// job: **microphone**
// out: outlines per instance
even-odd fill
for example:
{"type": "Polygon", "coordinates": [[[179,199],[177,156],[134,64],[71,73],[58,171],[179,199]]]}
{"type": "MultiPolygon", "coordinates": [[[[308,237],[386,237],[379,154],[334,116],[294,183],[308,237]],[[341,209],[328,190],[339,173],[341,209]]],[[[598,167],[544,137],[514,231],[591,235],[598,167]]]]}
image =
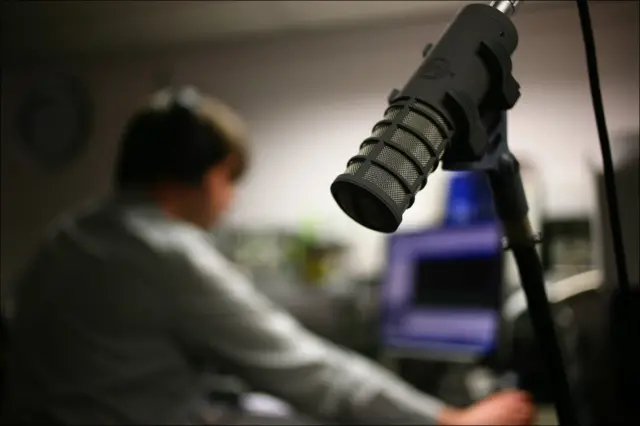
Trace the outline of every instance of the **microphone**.
{"type": "Polygon", "coordinates": [[[519,0],[501,0],[486,4],[471,4],[461,10],[435,46],[428,45],[423,52],[424,60],[402,90],[392,90],[383,119],[374,126],[371,136],[361,144],[358,154],[348,161],[345,172],[337,177],[331,186],[332,195],[341,209],[351,218],[367,228],[384,233],[394,233],[401,223],[404,212],[413,205],[416,194],[424,188],[429,174],[433,173],[441,162],[471,163],[480,159],[490,145],[491,127],[498,124],[494,113],[513,108],[520,94],[518,84],[511,75],[511,55],[517,46],[518,34],[509,17],[514,13],[519,0]]]}

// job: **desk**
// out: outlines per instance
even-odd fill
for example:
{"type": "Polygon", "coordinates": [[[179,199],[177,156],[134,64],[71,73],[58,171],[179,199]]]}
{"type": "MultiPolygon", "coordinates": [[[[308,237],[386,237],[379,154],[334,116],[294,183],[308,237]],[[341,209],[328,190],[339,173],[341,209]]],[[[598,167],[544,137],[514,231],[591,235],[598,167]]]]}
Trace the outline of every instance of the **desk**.
{"type": "Polygon", "coordinates": [[[556,415],[555,408],[553,405],[541,405],[537,407],[538,413],[537,418],[533,425],[546,426],[552,426],[559,425],[556,415]]]}
{"type": "MultiPolygon", "coordinates": [[[[210,424],[225,424],[237,426],[260,425],[268,426],[283,425],[297,425],[299,426],[326,425],[330,423],[314,421],[302,415],[295,415],[282,417],[254,415],[237,411],[228,411],[210,424]]],[[[533,424],[537,426],[555,426],[559,424],[557,420],[554,407],[550,405],[542,405],[537,407],[538,415],[533,424]]]]}
{"type": "MultiPolygon", "coordinates": [[[[267,426],[284,425],[323,425],[328,423],[315,422],[306,418],[299,417],[299,418],[294,417],[280,418],[264,416],[255,416],[247,414],[243,414],[231,419],[225,419],[226,424],[242,426],[249,425],[263,425],[267,426]]],[[[555,409],[551,406],[542,406],[538,408],[538,417],[534,423],[537,426],[556,426],[558,423],[555,413],[555,409]]]]}
{"type": "Polygon", "coordinates": [[[205,420],[204,424],[214,425],[247,426],[280,426],[314,426],[327,425],[330,423],[314,421],[305,416],[296,414],[285,416],[274,416],[255,414],[244,412],[240,410],[230,410],[228,409],[219,415],[205,420]]]}

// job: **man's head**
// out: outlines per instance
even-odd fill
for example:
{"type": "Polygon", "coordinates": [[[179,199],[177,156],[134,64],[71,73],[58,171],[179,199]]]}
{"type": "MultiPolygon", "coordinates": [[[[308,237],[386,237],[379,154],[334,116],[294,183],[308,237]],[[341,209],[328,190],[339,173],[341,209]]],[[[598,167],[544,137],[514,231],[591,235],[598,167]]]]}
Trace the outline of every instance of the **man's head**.
{"type": "Polygon", "coordinates": [[[213,226],[228,208],[233,199],[235,184],[244,173],[247,165],[246,130],[243,122],[229,107],[214,99],[201,96],[193,88],[185,88],[177,91],[164,90],[154,95],[150,103],[133,116],[127,125],[122,138],[120,152],[116,169],[116,183],[118,190],[139,190],[148,191],[168,214],[206,228],[213,226]]]}

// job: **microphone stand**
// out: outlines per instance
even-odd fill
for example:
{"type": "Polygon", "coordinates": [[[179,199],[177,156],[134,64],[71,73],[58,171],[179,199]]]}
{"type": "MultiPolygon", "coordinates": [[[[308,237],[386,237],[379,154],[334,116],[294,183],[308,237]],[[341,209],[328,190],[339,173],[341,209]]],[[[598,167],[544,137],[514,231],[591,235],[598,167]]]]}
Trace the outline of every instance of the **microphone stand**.
{"type": "MultiPolygon", "coordinates": [[[[513,77],[511,61],[503,48],[490,39],[479,38],[476,52],[489,72],[488,89],[480,103],[475,103],[463,87],[447,91],[443,105],[450,113],[457,124],[456,130],[442,159],[442,168],[450,170],[474,170],[484,172],[488,178],[492,191],[497,214],[502,224],[506,242],[505,248],[513,252],[523,290],[527,300],[529,313],[534,332],[547,368],[548,378],[552,387],[557,418],[561,426],[579,426],[571,390],[546,291],[543,269],[535,246],[542,240],[533,230],[528,217],[528,206],[520,173],[519,163],[509,149],[507,141],[507,111],[515,105],[520,95],[519,85],[513,77]]],[[[521,3],[521,0],[493,0],[490,6],[510,17],[521,3]]],[[[426,45],[425,56],[433,46],[426,45]]]]}
{"type": "MultiPolygon", "coordinates": [[[[487,175],[493,192],[496,209],[503,226],[508,248],[513,251],[535,334],[546,363],[548,375],[553,389],[558,420],[562,426],[578,426],[571,392],[547,297],[542,266],[535,246],[541,241],[534,233],[528,218],[528,207],[517,160],[508,148],[506,112],[515,105],[520,95],[520,86],[512,74],[511,55],[517,46],[517,30],[509,18],[522,2],[518,0],[495,0],[489,5],[468,5],[463,9],[435,47],[429,43],[422,52],[425,60],[402,90],[393,90],[388,99],[389,104],[403,108],[403,116],[384,120],[380,123],[411,133],[413,138],[423,142],[433,158],[440,159],[445,170],[480,170],[487,175]],[[424,112],[427,116],[419,132],[407,125],[408,111],[414,108],[419,109],[418,105],[430,105],[431,112],[424,112]],[[433,131],[439,133],[440,137],[432,138],[433,131]]],[[[348,173],[338,177],[332,186],[332,191],[341,208],[357,221],[357,207],[345,205],[344,198],[359,197],[335,186],[345,183],[358,190],[373,185],[363,177],[348,173]]],[[[380,136],[367,139],[377,144],[372,154],[356,156],[366,165],[355,173],[364,174],[374,161],[381,166],[378,156],[383,145],[389,145],[407,153],[408,147],[380,136]]],[[[391,211],[392,218],[381,220],[387,226],[368,224],[373,229],[395,231],[404,210],[386,205],[383,209],[391,211]]],[[[386,170],[396,176],[395,180],[408,185],[412,198],[419,189],[412,188],[393,166],[387,164],[386,170]]],[[[376,199],[381,191],[389,201],[390,197],[387,191],[378,189],[368,190],[376,199]]],[[[422,164],[424,178],[436,169],[426,170],[422,164]]],[[[369,193],[365,206],[373,199],[369,193]]]]}
{"type": "Polygon", "coordinates": [[[502,223],[506,242],[505,248],[513,251],[522,287],[527,299],[531,321],[541,352],[545,359],[550,382],[554,393],[555,407],[559,423],[563,426],[578,426],[573,406],[573,402],[568,377],[564,367],[563,356],[558,340],[546,292],[543,270],[536,248],[541,239],[532,229],[528,216],[528,206],[520,173],[518,160],[510,151],[507,143],[506,130],[507,125],[506,110],[485,113],[483,119],[485,125],[492,121],[494,131],[489,133],[491,142],[486,152],[479,160],[471,162],[456,162],[456,147],[452,146],[443,159],[443,169],[454,170],[472,170],[484,172],[488,178],[492,191],[497,214],[502,223]]]}

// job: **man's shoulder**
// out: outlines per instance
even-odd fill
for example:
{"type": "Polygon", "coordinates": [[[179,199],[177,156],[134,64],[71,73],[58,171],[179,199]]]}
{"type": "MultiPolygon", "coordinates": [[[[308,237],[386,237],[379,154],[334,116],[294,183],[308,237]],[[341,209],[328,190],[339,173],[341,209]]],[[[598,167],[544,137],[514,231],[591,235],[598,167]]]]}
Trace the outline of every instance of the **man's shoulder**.
{"type": "Polygon", "coordinates": [[[204,230],[183,222],[167,220],[131,217],[128,221],[136,234],[150,247],[163,263],[163,268],[180,277],[181,283],[180,288],[185,291],[190,288],[194,291],[210,291],[215,288],[219,291],[238,293],[243,292],[247,293],[253,290],[249,281],[217,248],[211,234],[204,230]]]}
{"type": "Polygon", "coordinates": [[[223,268],[228,267],[228,263],[222,254],[217,250],[212,235],[205,230],[185,222],[170,219],[165,216],[139,210],[133,210],[124,215],[123,220],[126,228],[133,234],[158,253],[168,258],[178,259],[187,266],[198,266],[202,263],[207,263],[212,267],[223,268]]]}
{"type": "Polygon", "coordinates": [[[222,254],[217,250],[212,235],[207,231],[183,221],[175,220],[168,217],[156,207],[147,203],[128,202],[104,200],[87,204],[68,213],[58,219],[50,231],[54,243],[62,236],[85,237],[96,242],[98,246],[120,248],[129,255],[140,255],[142,250],[169,265],[191,268],[195,266],[200,267],[204,262],[211,268],[224,269],[230,266],[222,254]]]}
{"type": "Polygon", "coordinates": [[[122,220],[126,229],[159,250],[168,251],[176,250],[181,251],[192,245],[201,246],[208,246],[208,238],[206,232],[196,227],[183,222],[172,220],[155,214],[151,214],[143,211],[133,210],[124,214],[122,220]]]}
{"type": "Polygon", "coordinates": [[[187,223],[171,219],[165,215],[157,208],[149,204],[139,203],[124,203],[120,200],[104,199],[84,203],[58,216],[48,228],[49,235],[53,237],[71,233],[87,235],[100,239],[105,236],[110,240],[122,237],[128,239],[133,238],[139,240],[154,249],[165,251],[179,250],[189,245],[201,245],[207,243],[208,234],[204,231],[187,223]]]}

